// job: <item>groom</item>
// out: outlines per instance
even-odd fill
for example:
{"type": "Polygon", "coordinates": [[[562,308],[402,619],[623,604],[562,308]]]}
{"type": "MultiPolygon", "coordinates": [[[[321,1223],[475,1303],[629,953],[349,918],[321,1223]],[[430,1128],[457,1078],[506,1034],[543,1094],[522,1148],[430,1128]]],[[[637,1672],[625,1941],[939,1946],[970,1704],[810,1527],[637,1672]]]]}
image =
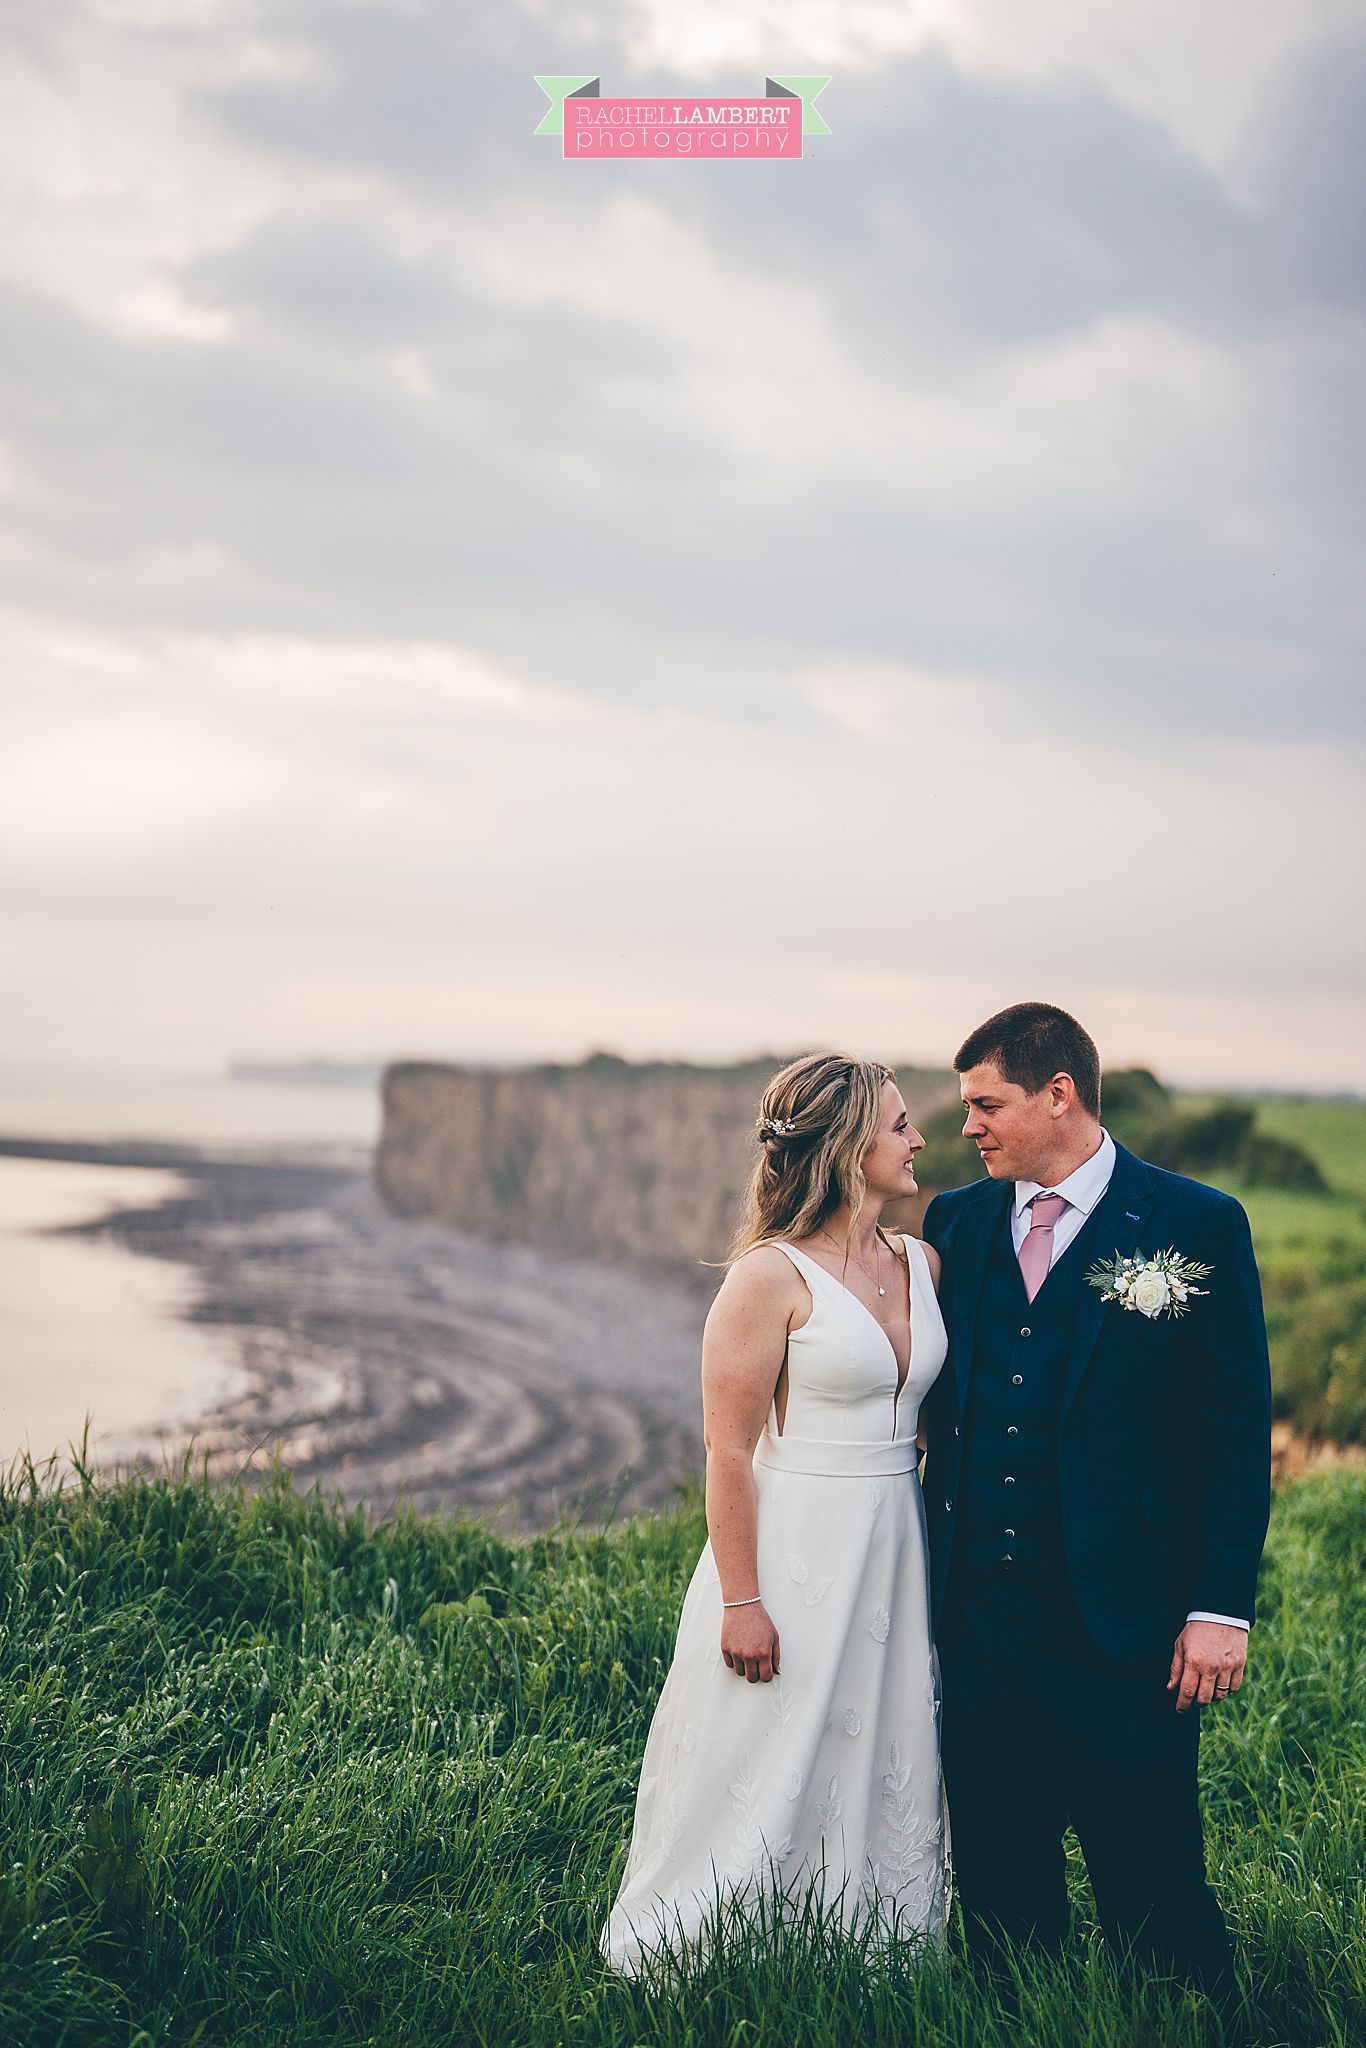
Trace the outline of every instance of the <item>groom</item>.
{"type": "Polygon", "coordinates": [[[926,1491],[935,1624],[943,1677],[943,1752],[955,1875],[970,1943],[987,1947],[1000,1935],[1058,1950],[1068,1927],[1062,1833],[1076,1829],[1108,1941],[1198,1981],[1226,2008],[1236,1994],[1224,1917],[1206,1879],[1196,1777],[1201,1710],[1236,1693],[1242,1679],[1269,1503],[1270,1378],[1259,1283],[1246,1216],[1231,1197],[1140,1162],[1101,1128],[1099,1054],[1082,1026],[1055,1006],[1024,1002],[989,1019],[956,1055],[966,1122],[989,1177],[933,1200],[923,1234],[940,1252],[950,1361],[926,1401],[926,1491]],[[1091,1268],[1167,1251],[1210,1268],[1183,1305],[1151,1279],[1137,1308],[1088,1283],[1091,1268]]]}

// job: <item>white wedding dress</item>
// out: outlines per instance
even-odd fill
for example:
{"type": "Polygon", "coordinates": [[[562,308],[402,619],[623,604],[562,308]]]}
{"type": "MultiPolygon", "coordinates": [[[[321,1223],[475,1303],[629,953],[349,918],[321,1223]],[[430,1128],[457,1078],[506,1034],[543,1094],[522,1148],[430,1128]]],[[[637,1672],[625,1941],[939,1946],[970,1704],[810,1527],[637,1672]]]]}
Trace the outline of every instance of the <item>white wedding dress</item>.
{"type": "Polygon", "coordinates": [[[775,1408],[755,1452],[759,1586],[779,1636],[781,1675],[765,1685],[737,1677],[720,1658],[721,1592],[710,1542],[703,1552],[684,1598],[674,1657],[648,1734],[625,1877],[600,1941],[609,1964],[630,1975],[650,1952],[705,1940],[720,1898],[789,1907],[813,1890],[834,1920],[854,1932],[872,1923],[876,1939],[943,1934],[949,1899],[947,1828],[939,1765],[937,1660],[930,1641],[924,1507],[915,1468],[918,1408],[946,1358],[946,1336],[923,1247],[908,1236],[911,1341],[908,1375],[899,1393],[891,1339],[860,1300],[807,1254],[783,1244],[812,1294],[812,1314],[788,1339],[788,1402],[780,1435],[775,1408]]]}

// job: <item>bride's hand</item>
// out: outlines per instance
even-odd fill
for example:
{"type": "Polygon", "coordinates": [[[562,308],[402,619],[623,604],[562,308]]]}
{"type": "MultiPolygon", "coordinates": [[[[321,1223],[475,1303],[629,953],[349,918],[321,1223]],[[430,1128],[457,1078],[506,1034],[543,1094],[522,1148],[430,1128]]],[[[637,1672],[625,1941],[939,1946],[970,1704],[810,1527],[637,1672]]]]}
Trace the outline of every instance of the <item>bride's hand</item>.
{"type": "Polygon", "coordinates": [[[721,1656],[728,1667],[751,1682],[769,1682],[780,1670],[780,1650],[778,1634],[762,1602],[724,1611],[721,1632],[721,1656]]]}

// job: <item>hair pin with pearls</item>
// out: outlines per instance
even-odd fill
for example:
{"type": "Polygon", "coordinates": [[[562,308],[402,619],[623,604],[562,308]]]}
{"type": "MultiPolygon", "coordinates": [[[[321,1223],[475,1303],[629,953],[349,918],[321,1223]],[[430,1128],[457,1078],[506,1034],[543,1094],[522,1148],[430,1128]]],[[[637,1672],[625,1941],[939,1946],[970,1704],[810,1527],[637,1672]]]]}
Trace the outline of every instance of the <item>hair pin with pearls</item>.
{"type": "Polygon", "coordinates": [[[759,1116],[755,1121],[756,1129],[764,1134],[790,1135],[796,1131],[795,1121],[759,1116]]]}

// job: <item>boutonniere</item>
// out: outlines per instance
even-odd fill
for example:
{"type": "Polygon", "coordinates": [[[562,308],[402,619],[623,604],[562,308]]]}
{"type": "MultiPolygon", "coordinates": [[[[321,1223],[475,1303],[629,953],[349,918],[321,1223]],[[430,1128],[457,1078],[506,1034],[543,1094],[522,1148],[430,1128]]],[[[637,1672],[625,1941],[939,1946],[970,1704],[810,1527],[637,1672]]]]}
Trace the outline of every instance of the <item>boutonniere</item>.
{"type": "Polygon", "coordinates": [[[1089,1284],[1101,1290],[1104,1301],[1117,1301],[1124,1309],[1135,1311],[1153,1320],[1163,1315],[1178,1317],[1188,1312],[1192,1297],[1207,1295],[1209,1290],[1194,1283],[1209,1277],[1213,1269],[1208,1265],[1186,1259],[1170,1248],[1146,1258],[1140,1253],[1128,1257],[1116,1251],[1112,1260],[1098,1262],[1086,1275],[1089,1284]]]}

